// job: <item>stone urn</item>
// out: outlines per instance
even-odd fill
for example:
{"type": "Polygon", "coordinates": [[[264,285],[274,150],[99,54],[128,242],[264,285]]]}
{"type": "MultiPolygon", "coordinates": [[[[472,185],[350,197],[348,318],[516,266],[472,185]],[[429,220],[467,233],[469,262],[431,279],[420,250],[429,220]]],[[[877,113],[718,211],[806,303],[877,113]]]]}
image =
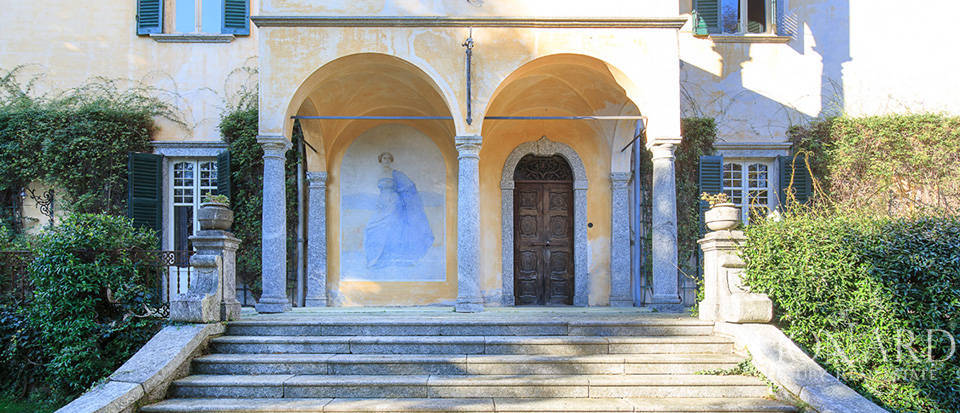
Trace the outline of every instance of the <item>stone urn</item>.
{"type": "Polygon", "coordinates": [[[234,219],[234,212],[229,208],[227,204],[218,202],[202,202],[198,211],[198,221],[202,230],[230,230],[234,219]]]}
{"type": "Polygon", "coordinates": [[[704,216],[706,225],[711,231],[730,230],[738,226],[740,215],[740,209],[736,207],[733,203],[720,203],[713,206],[706,211],[704,216]]]}

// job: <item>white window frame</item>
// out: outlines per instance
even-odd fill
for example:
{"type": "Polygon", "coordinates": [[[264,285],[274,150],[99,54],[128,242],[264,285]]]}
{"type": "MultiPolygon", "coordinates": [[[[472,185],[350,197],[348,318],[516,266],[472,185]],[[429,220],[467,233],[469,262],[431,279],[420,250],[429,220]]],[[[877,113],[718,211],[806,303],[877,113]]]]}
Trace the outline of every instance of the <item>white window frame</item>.
{"type": "Polygon", "coordinates": [[[194,17],[194,24],[193,30],[186,32],[178,30],[178,25],[177,20],[178,14],[177,9],[178,5],[182,3],[180,0],[166,0],[173,4],[173,23],[174,33],[185,34],[221,34],[223,24],[222,17],[223,0],[220,0],[220,10],[217,10],[217,13],[221,14],[220,19],[220,26],[211,31],[205,31],[202,29],[203,17],[203,2],[207,0],[189,0],[193,1],[194,17]]]}
{"type": "Polygon", "coordinates": [[[765,4],[764,10],[765,14],[764,19],[764,30],[761,32],[748,32],[749,19],[748,14],[750,0],[718,0],[718,14],[719,35],[767,35],[775,33],[775,26],[776,16],[773,16],[777,0],[763,0],[765,4]],[[724,2],[738,1],[739,18],[737,24],[737,31],[733,31],[729,32],[725,30],[724,17],[724,2]]]}
{"type": "Polygon", "coordinates": [[[731,201],[737,205],[741,212],[741,221],[746,225],[750,224],[751,191],[766,191],[766,204],[759,204],[766,207],[769,211],[773,211],[777,204],[776,187],[776,173],[774,160],[763,158],[724,158],[722,175],[723,191],[731,197],[731,201]],[[766,168],[765,186],[755,185],[751,180],[750,172],[753,166],[766,168]],[[737,165],[740,174],[739,178],[728,176],[728,167],[732,165],[737,165]],[[732,178],[740,182],[738,186],[727,186],[732,178]],[[737,198],[733,192],[739,192],[739,202],[736,202],[737,198]]]}
{"type": "Polygon", "coordinates": [[[176,245],[177,234],[176,221],[176,206],[192,206],[193,232],[187,236],[195,235],[199,227],[197,211],[204,195],[211,193],[216,193],[217,185],[217,158],[203,158],[171,158],[169,164],[169,173],[168,192],[165,198],[165,206],[170,212],[167,226],[170,236],[168,244],[170,249],[174,249],[176,245]],[[191,164],[193,169],[192,185],[178,185],[177,167],[182,164],[191,164]],[[192,189],[188,202],[184,201],[182,196],[177,197],[177,190],[188,188],[192,189]],[[212,166],[212,175],[201,179],[202,168],[207,166],[212,166]],[[207,185],[202,184],[205,178],[207,185]]]}

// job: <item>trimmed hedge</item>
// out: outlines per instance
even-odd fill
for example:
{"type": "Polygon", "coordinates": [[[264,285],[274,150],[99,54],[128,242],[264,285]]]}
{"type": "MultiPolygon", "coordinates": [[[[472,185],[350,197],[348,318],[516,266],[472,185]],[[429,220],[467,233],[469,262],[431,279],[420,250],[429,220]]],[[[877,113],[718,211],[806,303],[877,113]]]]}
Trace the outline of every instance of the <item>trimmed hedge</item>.
{"type": "Polygon", "coordinates": [[[747,264],[745,283],[752,291],[769,294],[774,303],[779,325],[785,334],[815,357],[826,369],[850,386],[891,411],[960,412],[960,354],[956,354],[955,339],[960,337],[960,217],[875,218],[851,215],[829,217],[812,211],[788,215],[782,222],[769,221],[746,228],[748,240],[742,249],[747,264]],[[928,358],[928,331],[931,344],[928,358]]]}

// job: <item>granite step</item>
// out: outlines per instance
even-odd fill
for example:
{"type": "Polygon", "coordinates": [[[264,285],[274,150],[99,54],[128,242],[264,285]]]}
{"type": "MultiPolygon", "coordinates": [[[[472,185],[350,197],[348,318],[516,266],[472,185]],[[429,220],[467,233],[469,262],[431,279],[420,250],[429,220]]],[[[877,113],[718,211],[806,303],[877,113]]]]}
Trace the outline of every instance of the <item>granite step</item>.
{"type": "Polygon", "coordinates": [[[521,399],[499,398],[458,398],[358,399],[330,398],[320,399],[173,399],[143,407],[141,413],[185,413],[198,412],[243,413],[290,412],[295,413],[344,412],[406,412],[441,413],[445,412],[476,413],[502,412],[507,413],[614,412],[701,413],[711,412],[784,413],[797,412],[796,408],[780,402],[761,398],[595,398],[579,399],[531,398],[521,399]]]}
{"type": "Polygon", "coordinates": [[[713,324],[685,317],[641,320],[531,320],[527,321],[482,319],[478,320],[432,319],[324,319],[287,320],[279,321],[244,320],[228,323],[227,335],[254,336],[427,336],[649,336],[707,335],[713,333],[713,324]]]}
{"type": "Polygon", "coordinates": [[[682,375],[488,375],[484,376],[408,375],[193,375],[174,381],[168,395],[180,398],[494,398],[628,398],[632,397],[743,398],[762,398],[770,395],[770,389],[759,378],[742,376],[682,375]]]}
{"type": "Polygon", "coordinates": [[[294,354],[299,353],[363,354],[536,354],[559,355],[617,354],[710,353],[729,353],[733,351],[733,343],[730,339],[714,336],[693,336],[447,336],[222,336],[211,340],[213,351],[217,353],[244,353],[251,354],[274,353],[294,354]]]}
{"type": "Polygon", "coordinates": [[[193,360],[193,372],[197,374],[290,374],[371,375],[493,375],[578,374],[693,374],[705,370],[728,369],[736,366],[744,357],[732,354],[646,354],[560,356],[546,355],[493,355],[393,354],[212,354],[199,357],[193,360]]]}

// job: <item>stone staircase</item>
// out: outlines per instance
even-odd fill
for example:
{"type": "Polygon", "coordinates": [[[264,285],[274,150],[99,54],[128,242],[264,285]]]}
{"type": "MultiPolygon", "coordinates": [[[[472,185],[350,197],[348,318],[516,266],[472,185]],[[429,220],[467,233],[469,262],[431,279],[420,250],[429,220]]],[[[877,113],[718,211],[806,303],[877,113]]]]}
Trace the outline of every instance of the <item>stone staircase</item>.
{"type": "Polygon", "coordinates": [[[171,384],[167,400],[141,408],[143,412],[674,412],[795,412],[796,408],[773,399],[769,387],[756,377],[703,375],[699,371],[732,368],[745,357],[734,352],[732,341],[712,334],[712,324],[685,317],[627,312],[489,312],[482,315],[391,313],[342,315],[330,312],[298,317],[256,317],[229,323],[226,334],[211,341],[211,353],[192,360],[192,374],[171,384]]]}

